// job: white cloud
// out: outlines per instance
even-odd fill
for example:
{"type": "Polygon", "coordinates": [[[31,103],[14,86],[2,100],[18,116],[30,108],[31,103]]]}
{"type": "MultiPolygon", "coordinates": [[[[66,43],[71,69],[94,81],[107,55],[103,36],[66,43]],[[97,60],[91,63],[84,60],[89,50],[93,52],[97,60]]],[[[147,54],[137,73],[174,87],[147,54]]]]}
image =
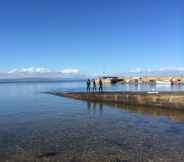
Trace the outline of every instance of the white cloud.
{"type": "Polygon", "coordinates": [[[47,73],[51,72],[49,69],[45,68],[39,68],[31,67],[29,68],[23,68],[19,69],[15,68],[17,69],[13,69],[7,72],[10,74],[19,73],[47,73]]]}
{"type": "Polygon", "coordinates": [[[129,70],[129,72],[134,73],[141,72],[143,70],[140,68],[137,68],[129,70]]]}
{"type": "Polygon", "coordinates": [[[61,73],[66,74],[79,74],[80,73],[79,69],[65,69],[61,71],[61,73]]]}
{"type": "Polygon", "coordinates": [[[28,68],[18,68],[20,69],[16,68],[9,71],[8,70],[8,74],[22,73],[26,74],[41,73],[55,73],[70,74],[79,74],[80,72],[80,70],[78,69],[71,69],[55,70],[51,70],[47,68],[38,67],[40,68],[38,68],[32,67],[28,68]]]}
{"type": "Polygon", "coordinates": [[[38,78],[75,78],[83,77],[85,76],[81,74],[79,69],[70,69],[56,70],[52,70],[47,68],[39,67],[29,67],[27,68],[17,68],[7,71],[0,72],[0,79],[5,78],[38,78]]]}
{"type": "Polygon", "coordinates": [[[154,76],[169,76],[184,75],[184,67],[166,67],[162,68],[143,68],[145,69],[137,68],[133,69],[126,72],[125,71],[125,75],[126,75],[135,76],[133,75],[140,76],[145,76],[143,75],[149,76],[147,75],[154,76]]]}
{"type": "Polygon", "coordinates": [[[160,68],[156,69],[152,68],[154,69],[148,68],[137,68],[129,70],[128,72],[132,73],[147,72],[153,72],[158,71],[162,72],[167,71],[184,71],[184,67],[163,67],[165,68],[160,68]]]}
{"type": "Polygon", "coordinates": [[[159,71],[184,71],[184,67],[167,67],[165,68],[160,68],[159,71]]]}
{"type": "Polygon", "coordinates": [[[8,74],[12,74],[17,72],[19,70],[17,69],[13,69],[9,71],[8,70],[8,74]]]}

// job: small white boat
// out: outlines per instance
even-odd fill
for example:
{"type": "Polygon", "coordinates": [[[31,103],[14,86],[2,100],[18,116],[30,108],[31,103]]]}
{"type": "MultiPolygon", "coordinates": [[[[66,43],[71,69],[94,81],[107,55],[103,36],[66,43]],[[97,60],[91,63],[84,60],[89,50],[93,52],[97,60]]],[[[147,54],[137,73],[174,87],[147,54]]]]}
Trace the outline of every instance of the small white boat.
{"type": "Polygon", "coordinates": [[[182,79],[181,84],[184,85],[184,80],[183,81],[182,79]]]}
{"type": "Polygon", "coordinates": [[[171,85],[170,81],[156,81],[156,84],[163,85],[171,85]]]}
{"type": "Polygon", "coordinates": [[[147,94],[159,94],[159,92],[157,91],[151,91],[147,92],[147,94]]]}

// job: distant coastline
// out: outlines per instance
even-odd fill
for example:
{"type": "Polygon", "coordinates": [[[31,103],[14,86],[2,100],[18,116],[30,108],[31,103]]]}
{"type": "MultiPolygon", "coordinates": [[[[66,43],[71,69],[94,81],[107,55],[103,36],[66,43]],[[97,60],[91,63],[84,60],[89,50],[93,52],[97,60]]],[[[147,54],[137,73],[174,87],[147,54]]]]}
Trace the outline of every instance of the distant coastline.
{"type": "Polygon", "coordinates": [[[73,78],[65,78],[61,79],[55,78],[23,78],[17,79],[14,78],[10,79],[0,79],[0,84],[13,83],[50,83],[54,82],[52,83],[57,82],[83,82],[87,79],[73,78]]]}

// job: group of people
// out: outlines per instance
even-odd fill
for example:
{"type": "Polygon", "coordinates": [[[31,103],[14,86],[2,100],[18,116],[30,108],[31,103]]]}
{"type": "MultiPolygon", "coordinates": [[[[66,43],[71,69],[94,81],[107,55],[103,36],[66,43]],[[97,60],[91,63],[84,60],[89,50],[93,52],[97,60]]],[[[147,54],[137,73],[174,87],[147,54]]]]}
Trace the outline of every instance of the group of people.
{"type": "MultiPolygon", "coordinates": [[[[97,87],[96,80],[94,79],[92,80],[88,79],[87,82],[87,92],[90,93],[91,91],[91,83],[92,85],[92,91],[95,92],[97,91],[97,87]]],[[[102,93],[103,91],[103,83],[101,79],[100,78],[98,85],[99,83],[98,91],[99,89],[99,93],[102,93]]]]}

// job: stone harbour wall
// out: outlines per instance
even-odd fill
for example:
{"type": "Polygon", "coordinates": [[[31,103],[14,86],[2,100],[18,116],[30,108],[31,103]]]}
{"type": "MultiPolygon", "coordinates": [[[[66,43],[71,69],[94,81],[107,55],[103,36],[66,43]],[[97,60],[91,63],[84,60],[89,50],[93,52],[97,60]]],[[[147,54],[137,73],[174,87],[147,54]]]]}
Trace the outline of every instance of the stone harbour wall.
{"type": "Polygon", "coordinates": [[[138,92],[114,92],[94,93],[63,93],[57,92],[59,93],[51,93],[58,96],[67,97],[75,99],[82,100],[98,102],[102,102],[119,103],[130,105],[134,105],[147,106],[164,108],[169,109],[173,109],[184,110],[184,92],[162,92],[158,93],[138,92]]]}

